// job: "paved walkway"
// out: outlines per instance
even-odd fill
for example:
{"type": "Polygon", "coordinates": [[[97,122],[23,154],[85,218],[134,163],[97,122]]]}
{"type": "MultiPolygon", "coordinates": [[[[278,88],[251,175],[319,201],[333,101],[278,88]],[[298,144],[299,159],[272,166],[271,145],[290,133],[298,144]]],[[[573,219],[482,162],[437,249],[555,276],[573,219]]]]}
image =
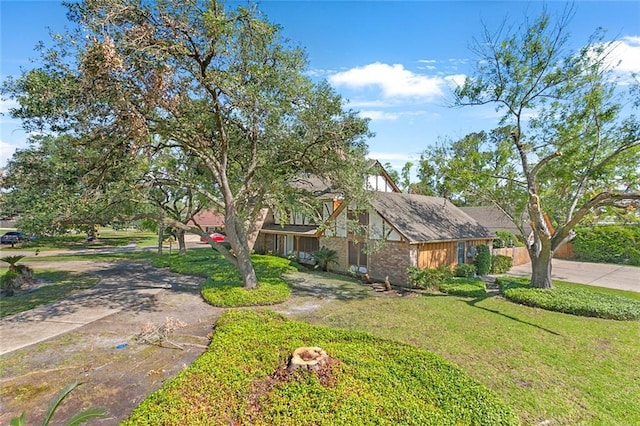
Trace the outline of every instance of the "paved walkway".
{"type": "Polygon", "coordinates": [[[124,310],[140,314],[147,314],[157,312],[157,295],[162,292],[173,292],[181,288],[197,289],[200,279],[192,277],[174,274],[142,264],[90,262],[61,262],[62,267],[97,274],[101,282],[94,287],[58,301],[27,311],[0,319],[0,355],[25,347],[74,330],[96,321],[116,314],[124,310]],[[83,263],[84,265],[72,265],[72,263],[83,263]]]}
{"type": "MultiPolygon", "coordinates": [[[[552,268],[552,278],[554,279],[596,286],[638,292],[640,292],[640,267],[605,264],[571,261],[557,259],[553,259],[552,268]]],[[[531,263],[515,266],[509,271],[508,275],[522,276],[531,274],[531,263]]]]}

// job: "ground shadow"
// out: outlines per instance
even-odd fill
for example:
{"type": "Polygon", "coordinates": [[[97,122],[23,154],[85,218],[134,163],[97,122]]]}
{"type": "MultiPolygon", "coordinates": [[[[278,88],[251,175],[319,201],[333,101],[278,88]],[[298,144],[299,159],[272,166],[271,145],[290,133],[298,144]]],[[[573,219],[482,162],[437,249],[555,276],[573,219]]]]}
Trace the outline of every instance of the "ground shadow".
{"type": "Polygon", "coordinates": [[[360,300],[374,296],[375,292],[371,288],[350,280],[346,277],[323,272],[313,271],[287,273],[283,277],[290,287],[292,292],[292,296],[299,297],[311,297],[321,299],[331,299],[343,301],[360,300]]]}
{"type": "Polygon", "coordinates": [[[161,291],[197,293],[203,280],[197,277],[181,275],[157,268],[145,263],[115,262],[105,264],[104,268],[91,272],[99,277],[99,282],[95,287],[85,290],[61,300],[20,313],[5,317],[1,321],[5,323],[20,323],[32,321],[58,320],[65,321],[65,316],[77,314],[87,310],[88,314],[93,314],[96,310],[117,311],[124,310],[135,313],[154,312],[158,311],[158,301],[156,295],[161,291]]]}
{"type": "Polygon", "coordinates": [[[509,319],[517,322],[523,324],[539,329],[546,332],[557,336],[561,336],[561,334],[557,332],[527,321],[525,321],[512,315],[506,314],[497,310],[484,307],[477,305],[481,302],[487,299],[496,296],[492,295],[488,295],[479,297],[469,300],[467,299],[463,300],[465,303],[474,308],[480,309],[509,319]]]}

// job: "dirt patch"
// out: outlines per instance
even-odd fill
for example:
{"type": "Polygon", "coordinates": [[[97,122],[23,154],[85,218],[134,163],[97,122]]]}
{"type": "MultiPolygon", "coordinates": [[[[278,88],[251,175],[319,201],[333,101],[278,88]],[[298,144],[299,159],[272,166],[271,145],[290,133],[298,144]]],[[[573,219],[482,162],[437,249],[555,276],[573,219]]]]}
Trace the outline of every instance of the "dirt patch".
{"type": "MultiPolygon", "coordinates": [[[[213,324],[222,311],[205,303],[199,295],[200,279],[179,275],[138,264],[107,264],[91,265],[83,264],[79,269],[85,272],[92,271],[101,276],[100,291],[95,294],[100,305],[123,306],[115,313],[80,327],[73,331],[4,355],[0,359],[0,424],[8,424],[10,419],[25,411],[28,424],[41,423],[51,398],[68,383],[78,381],[84,383],[74,391],[56,413],[53,424],[62,424],[78,411],[89,406],[100,406],[110,410],[105,419],[92,420],[92,424],[117,425],[147,396],[160,387],[164,380],[174,376],[189,364],[206,349],[213,324]],[[150,324],[160,325],[169,317],[186,324],[172,332],[171,341],[179,343],[183,350],[137,342],[133,337],[150,324]],[[143,289],[133,293],[128,285],[143,289]],[[154,289],[153,293],[144,293],[148,288],[154,289]]],[[[49,265],[68,269],[72,266],[65,262],[65,266],[49,265]]],[[[46,321],[55,320],[52,314],[46,321]]]]}

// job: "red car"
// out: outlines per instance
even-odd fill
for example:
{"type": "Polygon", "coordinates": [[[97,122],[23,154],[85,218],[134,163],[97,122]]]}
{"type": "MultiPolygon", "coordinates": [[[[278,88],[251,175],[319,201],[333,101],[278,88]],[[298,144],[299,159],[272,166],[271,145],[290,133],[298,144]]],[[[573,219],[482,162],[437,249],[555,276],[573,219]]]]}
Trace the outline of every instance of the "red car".
{"type": "MultiPolygon", "coordinates": [[[[222,234],[217,233],[213,233],[209,235],[210,238],[219,243],[227,241],[226,240],[226,236],[222,234]]],[[[208,242],[205,237],[201,237],[199,242],[206,243],[208,242]]]]}

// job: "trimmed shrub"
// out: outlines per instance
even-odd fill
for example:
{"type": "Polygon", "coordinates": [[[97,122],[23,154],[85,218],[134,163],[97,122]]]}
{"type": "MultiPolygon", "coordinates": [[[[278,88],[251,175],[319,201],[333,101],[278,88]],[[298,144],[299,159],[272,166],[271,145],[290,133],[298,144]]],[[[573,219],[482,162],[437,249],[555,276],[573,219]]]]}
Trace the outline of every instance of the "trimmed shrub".
{"type": "Polygon", "coordinates": [[[454,277],[439,286],[439,290],[447,294],[460,296],[477,298],[486,296],[485,284],[480,278],[456,278],[454,277]]]}
{"type": "Polygon", "coordinates": [[[19,290],[23,282],[21,274],[15,270],[7,270],[7,272],[0,277],[0,293],[5,296],[13,296],[16,290],[19,290]]]}
{"type": "Polygon", "coordinates": [[[521,247],[525,244],[514,234],[508,231],[496,231],[497,238],[493,240],[493,248],[501,248],[512,247],[516,246],[517,247],[521,247]]]}
{"type": "Polygon", "coordinates": [[[453,274],[448,266],[442,266],[435,268],[426,268],[422,269],[417,267],[411,267],[407,268],[407,275],[410,286],[414,288],[423,289],[435,289],[437,288],[448,279],[452,278],[453,274]]]}
{"type": "Polygon", "coordinates": [[[555,282],[555,289],[540,289],[528,287],[528,279],[507,277],[501,277],[496,280],[502,288],[502,292],[506,299],[523,305],[541,308],[547,310],[582,316],[619,320],[640,320],[640,301],[630,298],[607,293],[605,290],[586,288],[568,283],[555,282]]]}
{"type": "Polygon", "coordinates": [[[454,271],[454,276],[459,277],[474,277],[476,273],[476,269],[475,265],[471,264],[457,264],[454,271]]]}
{"type": "Polygon", "coordinates": [[[576,236],[573,241],[574,245],[574,252],[577,260],[592,262],[622,264],[640,266],[640,226],[632,226],[606,225],[604,226],[584,227],[576,228],[576,236]]]}
{"type": "Polygon", "coordinates": [[[491,272],[494,274],[501,274],[505,273],[511,269],[513,261],[512,257],[501,255],[492,256],[491,272]]]}
{"type": "Polygon", "coordinates": [[[477,253],[475,261],[476,271],[479,276],[487,275],[490,271],[491,267],[491,255],[489,247],[486,245],[476,245],[477,253]]]}
{"type": "Polygon", "coordinates": [[[315,252],[311,254],[316,262],[316,268],[320,267],[322,271],[327,272],[330,264],[338,264],[338,258],[337,251],[330,249],[325,246],[322,246],[315,252]]]}

